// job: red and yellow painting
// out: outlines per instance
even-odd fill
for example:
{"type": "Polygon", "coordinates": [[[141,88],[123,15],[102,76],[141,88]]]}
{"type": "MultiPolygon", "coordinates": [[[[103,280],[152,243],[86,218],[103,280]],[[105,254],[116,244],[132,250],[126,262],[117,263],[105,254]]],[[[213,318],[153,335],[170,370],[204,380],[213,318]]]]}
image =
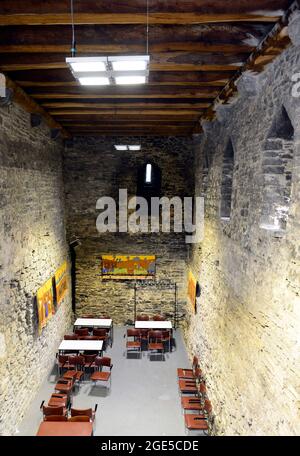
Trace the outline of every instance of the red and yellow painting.
{"type": "Polygon", "coordinates": [[[39,333],[40,333],[54,313],[53,294],[53,283],[51,278],[38,290],[37,295],[38,318],[39,326],[39,333]]]}
{"type": "Polygon", "coordinates": [[[196,300],[196,279],[191,271],[189,271],[188,278],[188,298],[192,307],[194,312],[195,312],[196,300]]]}
{"type": "Polygon", "coordinates": [[[67,266],[67,262],[65,261],[61,266],[55,273],[56,296],[57,304],[58,306],[61,303],[68,289],[68,285],[67,266]]]}
{"type": "Polygon", "coordinates": [[[146,278],[150,278],[155,276],[155,261],[156,257],[152,255],[102,255],[102,277],[113,278],[126,278],[131,279],[146,278]]]}

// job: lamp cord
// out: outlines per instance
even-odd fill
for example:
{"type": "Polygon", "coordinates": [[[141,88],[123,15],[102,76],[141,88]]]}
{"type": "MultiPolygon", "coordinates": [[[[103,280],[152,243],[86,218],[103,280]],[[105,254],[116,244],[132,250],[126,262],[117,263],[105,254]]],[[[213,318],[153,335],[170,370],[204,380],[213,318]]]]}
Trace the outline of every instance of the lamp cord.
{"type": "Polygon", "coordinates": [[[74,9],[73,0],[71,0],[71,14],[72,32],[72,45],[71,49],[72,57],[74,57],[76,53],[76,46],[75,33],[74,16],[74,9]]]}

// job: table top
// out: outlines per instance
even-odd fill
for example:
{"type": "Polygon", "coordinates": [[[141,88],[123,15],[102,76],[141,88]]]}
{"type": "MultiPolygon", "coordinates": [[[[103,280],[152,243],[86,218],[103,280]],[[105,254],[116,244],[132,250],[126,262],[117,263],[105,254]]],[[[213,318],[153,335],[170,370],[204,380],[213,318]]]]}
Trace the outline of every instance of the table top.
{"type": "Polygon", "coordinates": [[[77,318],[74,324],[74,326],[82,326],[91,327],[106,328],[110,328],[112,325],[112,319],[103,319],[85,318],[77,318]]]}
{"type": "Polygon", "coordinates": [[[103,341],[89,340],[63,340],[60,345],[59,347],[59,351],[69,350],[80,351],[78,350],[89,351],[102,351],[103,345],[103,341]]]}
{"type": "Polygon", "coordinates": [[[61,422],[43,421],[40,425],[38,431],[36,435],[39,436],[91,436],[93,431],[93,427],[91,422],[61,422]]]}
{"type": "Polygon", "coordinates": [[[170,321],[136,321],[135,324],[135,328],[138,329],[172,329],[172,322],[170,321]]]}

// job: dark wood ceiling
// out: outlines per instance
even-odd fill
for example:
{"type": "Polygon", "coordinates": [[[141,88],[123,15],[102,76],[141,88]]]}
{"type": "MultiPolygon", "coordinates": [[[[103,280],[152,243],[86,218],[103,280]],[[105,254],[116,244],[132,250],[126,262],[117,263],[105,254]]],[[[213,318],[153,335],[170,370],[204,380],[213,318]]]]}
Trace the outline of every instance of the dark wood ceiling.
{"type": "MultiPolygon", "coordinates": [[[[64,135],[88,134],[145,135],[188,135],[199,132],[199,120],[211,111],[215,98],[227,91],[228,84],[245,65],[257,47],[272,30],[293,2],[286,0],[177,0],[149,0],[149,50],[151,58],[149,83],[144,86],[92,87],[82,87],[74,79],[65,63],[65,57],[70,55],[71,40],[70,13],[70,1],[1,0],[0,5],[0,69],[15,83],[31,98],[31,111],[36,106],[49,119],[53,119],[53,126],[63,127],[64,135]]],[[[75,26],[78,56],[146,53],[146,0],[109,1],[105,0],[74,0],[75,26]]],[[[250,69],[256,71],[275,57],[290,42],[282,26],[273,42],[268,44],[252,61],[250,69]]]]}

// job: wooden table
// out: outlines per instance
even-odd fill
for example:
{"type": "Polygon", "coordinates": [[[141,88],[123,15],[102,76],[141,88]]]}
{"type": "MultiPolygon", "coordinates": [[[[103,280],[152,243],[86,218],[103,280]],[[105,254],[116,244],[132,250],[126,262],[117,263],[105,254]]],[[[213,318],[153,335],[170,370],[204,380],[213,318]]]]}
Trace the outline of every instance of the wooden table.
{"type": "Polygon", "coordinates": [[[171,330],[172,328],[172,322],[170,321],[135,321],[135,328],[138,329],[144,329],[163,330],[171,330]]]}
{"type": "Polygon", "coordinates": [[[36,435],[39,436],[78,436],[82,437],[85,436],[93,436],[93,426],[91,422],[67,422],[43,421],[40,425],[38,431],[36,435]]]}
{"type": "Polygon", "coordinates": [[[112,347],[113,337],[113,320],[111,319],[106,319],[86,318],[77,318],[74,324],[74,329],[77,328],[83,327],[98,328],[109,329],[110,331],[110,344],[112,347]]]}
{"type": "Polygon", "coordinates": [[[103,341],[89,340],[63,340],[60,345],[58,349],[59,352],[70,351],[96,351],[100,353],[101,354],[103,347],[103,341]]]}

